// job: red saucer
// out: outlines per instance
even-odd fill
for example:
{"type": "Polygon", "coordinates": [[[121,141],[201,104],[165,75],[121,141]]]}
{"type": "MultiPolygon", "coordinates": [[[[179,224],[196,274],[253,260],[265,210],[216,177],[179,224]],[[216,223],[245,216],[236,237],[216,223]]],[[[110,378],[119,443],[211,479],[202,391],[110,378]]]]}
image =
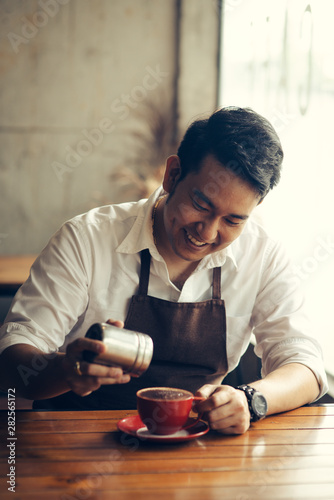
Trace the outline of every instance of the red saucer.
{"type": "Polygon", "coordinates": [[[192,425],[186,429],[183,429],[173,434],[164,436],[164,435],[151,434],[143,423],[138,414],[133,416],[130,416],[123,419],[118,422],[118,429],[122,432],[137,437],[143,441],[166,442],[170,443],[175,442],[185,441],[197,438],[205,434],[209,431],[209,427],[207,423],[203,421],[198,421],[194,419],[194,425],[192,425]]]}

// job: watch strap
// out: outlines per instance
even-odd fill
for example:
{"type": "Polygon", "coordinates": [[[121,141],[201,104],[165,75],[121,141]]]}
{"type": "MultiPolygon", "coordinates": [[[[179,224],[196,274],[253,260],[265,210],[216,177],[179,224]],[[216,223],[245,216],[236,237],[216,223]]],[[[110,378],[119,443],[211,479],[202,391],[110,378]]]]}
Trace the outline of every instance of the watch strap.
{"type": "Polygon", "coordinates": [[[250,415],[250,421],[253,422],[257,421],[265,417],[265,415],[261,416],[255,414],[252,403],[253,397],[255,393],[261,394],[262,397],[264,397],[261,393],[252,387],[246,384],[243,384],[239,386],[238,385],[237,389],[242,391],[245,393],[248,404],[250,415]]]}

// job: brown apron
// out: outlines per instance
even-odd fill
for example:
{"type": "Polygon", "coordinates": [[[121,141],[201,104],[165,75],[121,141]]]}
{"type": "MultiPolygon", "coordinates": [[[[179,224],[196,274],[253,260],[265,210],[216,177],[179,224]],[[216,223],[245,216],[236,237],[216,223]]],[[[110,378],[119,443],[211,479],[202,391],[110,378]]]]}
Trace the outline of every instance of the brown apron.
{"type": "Polygon", "coordinates": [[[213,269],[213,286],[212,299],[200,302],[188,303],[171,302],[147,295],[150,271],[150,253],[147,249],[141,252],[141,266],[138,295],[132,297],[125,324],[125,328],[145,333],[151,336],[154,344],[153,359],[147,371],[140,378],[132,378],[128,384],[106,385],[89,395],[83,398],[71,392],[51,399],[54,408],[69,409],[127,409],[136,408],[136,391],[143,387],[160,386],[178,387],[194,392],[206,383],[220,384],[227,372],[226,337],[226,318],[224,302],[221,298],[221,267],[213,269]]]}

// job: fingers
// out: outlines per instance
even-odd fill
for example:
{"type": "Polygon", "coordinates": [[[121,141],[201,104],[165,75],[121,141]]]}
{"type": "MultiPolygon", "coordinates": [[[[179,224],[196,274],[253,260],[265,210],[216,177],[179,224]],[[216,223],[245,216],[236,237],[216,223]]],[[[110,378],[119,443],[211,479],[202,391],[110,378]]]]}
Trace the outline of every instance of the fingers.
{"type": "Polygon", "coordinates": [[[196,392],[195,396],[204,397],[208,397],[213,393],[214,393],[219,386],[215,385],[207,384],[203,386],[196,392]]]}
{"type": "Polygon", "coordinates": [[[196,409],[201,412],[209,412],[218,407],[227,403],[230,397],[229,392],[229,386],[219,386],[211,385],[207,384],[198,391],[195,396],[205,397],[204,401],[198,401],[196,404],[196,409]]]}
{"type": "Polygon", "coordinates": [[[108,319],[106,322],[106,323],[117,327],[122,328],[124,327],[124,322],[119,320],[108,319]]]}
{"type": "Polygon", "coordinates": [[[80,371],[83,375],[79,375],[74,367],[72,367],[72,373],[67,378],[67,383],[72,391],[81,396],[85,396],[98,389],[103,385],[124,384],[129,382],[131,378],[129,374],[123,374],[122,368],[110,367],[96,365],[81,361],[80,364],[80,371]]]}
{"type": "Polygon", "coordinates": [[[242,434],[248,430],[250,423],[250,418],[247,400],[244,394],[240,391],[226,385],[219,386],[205,385],[196,393],[196,396],[204,396],[208,399],[196,403],[196,410],[203,414],[203,418],[209,422],[211,428],[225,434],[242,434]]]}
{"type": "Polygon", "coordinates": [[[209,418],[208,418],[211,429],[212,429],[224,434],[242,434],[247,431],[250,425],[249,412],[243,411],[243,407],[234,406],[232,402],[224,407],[224,411],[218,408],[209,413],[209,418]]]}
{"type": "Polygon", "coordinates": [[[83,351],[86,350],[91,351],[97,354],[103,353],[106,349],[105,345],[101,341],[85,338],[79,338],[70,343],[67,347],[66,354],[70,358],[81,360],[83,351]]]}
{"type": "Polygon", "coordinates": [[[122,369],[118,367],[111,367],[94,363],[89,363],[83,360],[83,352],[86,350],[92,351],[98,354],[103,353],[106,349],[104,344],[99,341],[86,338],[78,338],[67,346],[66,354],[63,361],[63,366],[67,383],[72,391],[81,396],[85,396],[100,388],[101,385],[107,385],[128,383],[131,378],[129,374],[124,374],[122,369]]]}
{"type": "Polygon", "coordinates": [[[131,377],[127,374],[124,374],[122,369],[117,367],[110,367],[103,365],[81,361],[80,364],[80,368],[83,375],[98,378],[101,382],[101,384],[114,383],[125,383],[129,381],[131,377]]]}

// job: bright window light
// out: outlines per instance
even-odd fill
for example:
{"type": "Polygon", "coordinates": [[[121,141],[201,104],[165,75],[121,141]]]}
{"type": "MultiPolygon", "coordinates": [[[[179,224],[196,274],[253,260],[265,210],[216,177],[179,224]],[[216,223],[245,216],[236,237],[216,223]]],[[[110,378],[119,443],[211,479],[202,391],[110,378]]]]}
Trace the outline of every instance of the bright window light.
{"type": "Polygon", "coordinates": [[[316,333],[323,348],[327,372],[334,374],[334,263],[334,161],[333,157],[334,137],[333,133],[334,107],[334,31],[332,27],[334,16],[334,2],[330,0],[224,0],[222,12],[222,37],[219,100],[220,106],[234,105],[251,107],[268,118],[276,129],[281,139],[285,155],[281,183],[266,198],[257,213],[268,230],[283,241],[291,256],[306,297],[309,313],[315,325],[316,333]]]}

